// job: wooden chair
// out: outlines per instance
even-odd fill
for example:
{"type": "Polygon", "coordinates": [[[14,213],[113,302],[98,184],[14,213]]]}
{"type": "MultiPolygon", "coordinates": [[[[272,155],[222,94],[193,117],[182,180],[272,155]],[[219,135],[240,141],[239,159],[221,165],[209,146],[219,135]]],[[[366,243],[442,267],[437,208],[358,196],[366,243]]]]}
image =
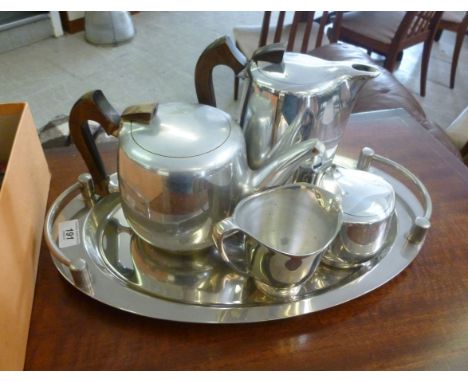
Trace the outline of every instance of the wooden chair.
{"type": "Polygon", "coordinates": [[[435,40],[438,41],[444,29],[452,31],[456,33],[456,39],[453,53],[452,58],[450,78],[450,88],[453,89],[455,84],[455,79],[458,61],[459,57],[465,34],[467,30],[468,26],[468,12],[444,12],[438,26],[438,30],[436,35],[435,40]]]}
{"type": "MultiPolygon", "coordinates": [[[[255,50],[260,47],[273,43],[285,43],[287,51],[294,51],[304,53],[322,45],[325,26],[330,22],[329,12],[323,12],[317,20],[314,20],[315,11],[300,11],[294,12],[292,22],[285,23],[286,15],[285,11],[278,12],[278,17],[275,25],[270,23],[272,18],[272,11],[265,11],[264,14],[262,24],[257,26],[243,26],[235,27],[233,31],[235,39],[236,45],[246,57],[250,58],[255,50]],[[318,28],[313,28],[314,22],[318,24],[318,28]]],[[[238,97],[239,79],[236,75],[234,83],[234,98],[236,101],[238,97]]]]}
{"type": "Polygon", "coordinates": [[[333,28],[332,34],[335,38],[344,42],[359,46],[367,49],[368,53],[374,51],[386,57],[384,67],[392,73],[395,69],[398,57],[403,50],[420,43],[424,42],[423,54],[421,66],[420,89],[421,96],[425,96],[427,73],[431,48],[438,25],[443,12],[425,11],[397,12],[372,12],[345,12],[341,17],[339,29],[333,28]]]}

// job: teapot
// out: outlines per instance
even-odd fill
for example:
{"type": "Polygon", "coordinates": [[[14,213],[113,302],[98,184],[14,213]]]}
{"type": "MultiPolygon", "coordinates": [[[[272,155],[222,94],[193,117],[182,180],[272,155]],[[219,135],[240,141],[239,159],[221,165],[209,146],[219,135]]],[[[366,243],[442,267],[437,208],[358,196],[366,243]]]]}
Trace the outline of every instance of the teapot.
{"type": "Polygon", "coordinates": [[[108,134],[118,137],[118,176],[122,210],[130,226],[138,236],[153,246],[171,252],[186,253],[204,249],[212,245],[211,233],[214,224],[230,215],[241,198],[266,187],[284,184],[303,161],[320,154],[324,147],[318,140],[310,140],[294,147],[255,171],[250,169],[247,163],[245,142],[240,126],[234,122],[227,113],[208,105],[181,103],[148,104],[128,107],[121,115],[112,107],[99,89],[83,95],[71,109],[69,121],[71,135],[88,168],[93,179],[96,194],[102,196],[109,194],[109,180],[87,122],[91,120],[100,124],[108,134]]]}
{"type": "Polygon", "coordinates": [[[376,66],[350,61],[328,61],[301,53],[285,52],[283,44],[273,44],[257,49],[249,61],[228,37],[221,37],[208,46],[198,59],[195,71],[195,86],[199,103],[217,106],[213,86],[212,71],[216,65],[227,65],[239,76],[245,79],[241,97],[239,122],[243,130],[247,146],[247,155],[249,166],[254,169],[259,168],[293,144],[315,137],[324,143],[326,149],[322,157],[315,156],[315,162],[309,161],[312,166],[326,168],[331,164],[359,91],[367,81],[379,75],[380,71],[376,66]]]}

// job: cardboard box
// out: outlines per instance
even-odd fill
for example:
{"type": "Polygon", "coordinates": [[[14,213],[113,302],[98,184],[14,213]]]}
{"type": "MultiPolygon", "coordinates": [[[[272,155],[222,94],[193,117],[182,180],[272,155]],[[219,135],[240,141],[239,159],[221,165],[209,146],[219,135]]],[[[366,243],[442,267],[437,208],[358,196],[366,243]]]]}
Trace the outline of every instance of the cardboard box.
{"type": "Polygon", "coordinates": [[[7,166],[0,189],[0,370],[23,370],[24,364],[39,254],[50,181],[50,174],[33,119],[27,103],[0,105],[0,162],[7,166]]]}

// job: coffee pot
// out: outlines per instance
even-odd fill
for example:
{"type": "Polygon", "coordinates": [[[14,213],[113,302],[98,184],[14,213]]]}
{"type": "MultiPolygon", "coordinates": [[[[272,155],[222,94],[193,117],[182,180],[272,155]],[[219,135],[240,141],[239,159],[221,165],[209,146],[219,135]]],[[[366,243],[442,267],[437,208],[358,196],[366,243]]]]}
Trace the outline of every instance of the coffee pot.
{"type": "Polygon", "coordinates": [[[118,177],[122,208],[129,225],[137,235],[152,245],[171,252],[183,252],[200,250],[212,246],[211,233],[214,224],[230,215],[240,199],[260,189],[285,183],[304,160],[320,154],[324,146],[316,140],[311,140],[295,146],[254,171],[247,164],[245,141],[240,127],[224,112],[208,105],[181,103],[174,103],[139,105],[128,107],[121,116],[109,103],[101,91],[97,90],[83,95],[71,109],[69,122],[71,135],[90,171],[98,195],[104,196],[109,193],[109,179],[89,129],[88,121],[94,121],[100,124],[106,132],[119,138],[118,159],[118,177]]]}
{"type": "Polygon", "coordinates": [[[350,61],[328,61],[305,54],[286,52],[282,44],[273,44],[257,49],[249,61],[228,37],[222,37],[208,46],[198,59],[195,72],[195,83],[198,99],[200,103],[216,106],[212,75],[214,67],[218,65],[227,65],[238,75],[245,79],[240,104],[239,122],[243,130],[247,146],[247,155],[249,166],[254,169],[259,168],[293,144],[312,138],[318,139],[324,143],[326,150],[321,158],[317,157],[309,162],[311,166],[320,166],[324,169],[331,164],[359,91],[367,81],[379,75],[379,69],[371,65],[350,61]]]}

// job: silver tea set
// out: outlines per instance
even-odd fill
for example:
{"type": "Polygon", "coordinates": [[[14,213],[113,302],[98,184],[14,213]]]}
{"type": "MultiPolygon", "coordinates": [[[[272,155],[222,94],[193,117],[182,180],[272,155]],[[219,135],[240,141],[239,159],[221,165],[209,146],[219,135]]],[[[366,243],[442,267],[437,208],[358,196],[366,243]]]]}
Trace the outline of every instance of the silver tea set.
{"type": "MultiPolygon", "coordinates": [[[[172,256],[189,256],[216,248],[218,256],[237,273],[253,279],[257,288],[267,295],[293,297],[298,295],[303,284],[311,278],[320,262],[341,269],[357,267],[371,260],[385,244],[395,209],[395,191],[387,181],[378,175],[360,169],[340,168],[332,162],[359,91],[367,81],[379,75],[378,67],[354,62],[330,62],[304,54],[285,52],[283,47],[276,44],[258,49],[251,59],[246,59],[229,38],[223,37],[208,46],[197,62],[194,76],[199,104],[178,103],[142,104],[129,107],[120,115],[98,89],[83,95],[72,108],[69,121],[72,138],[86,163],[91,176],[81,180],[89,204],[94,205],[115,192],[119,193],[121,208],[131,230],[142,241],[172,256]],[[218,65],[228,65],[244,79],[239,123],[216,106],[212,80],[213,68],[218,65]],[[108,134],[118,137],[118,184],[107,174],[89,129],[88,121],[98,122],[108,134]]],[[[425,221],[416,227],[415,236],[422,236],[429,229],[425,221]]]]}

